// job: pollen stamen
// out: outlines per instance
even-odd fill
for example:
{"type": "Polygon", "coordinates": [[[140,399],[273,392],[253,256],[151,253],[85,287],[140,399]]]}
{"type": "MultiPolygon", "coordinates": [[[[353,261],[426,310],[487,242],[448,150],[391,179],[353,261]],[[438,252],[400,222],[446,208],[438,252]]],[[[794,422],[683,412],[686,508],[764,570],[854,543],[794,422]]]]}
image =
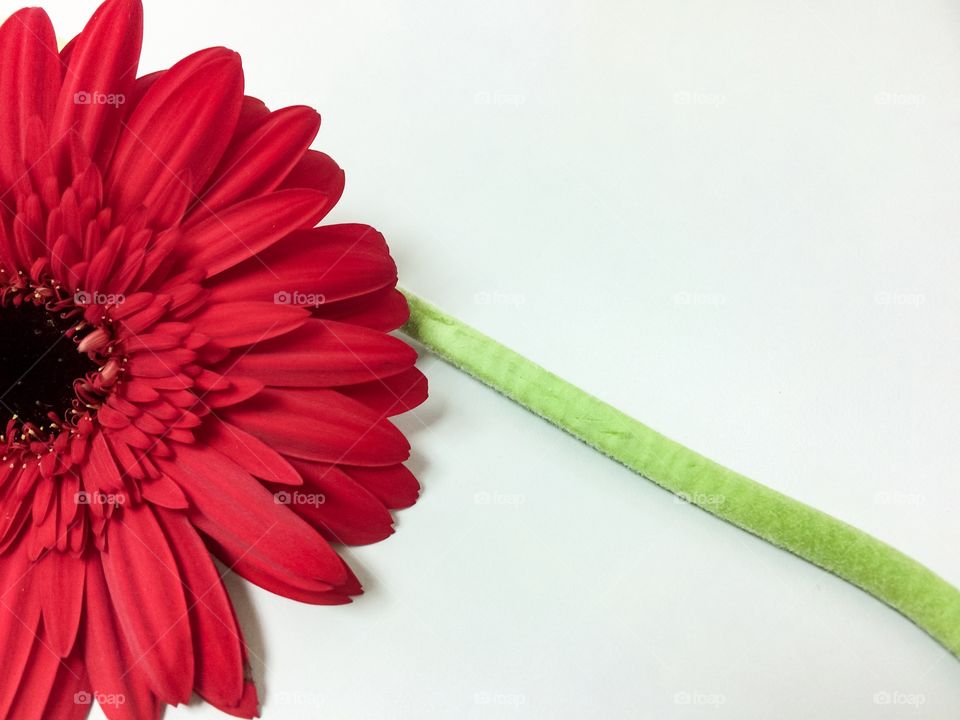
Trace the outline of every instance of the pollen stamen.
{"type": "Polygon", "coordinates": [[[119,380],[123,358],[117,357],[112,328],[104,313],[103,322],[91,323],[84,307],[74,302],[82,293],[71,294],[61,284],[51,281],[31,282],[22,270],[12,279],[7,271],[0,268],[0,325],[9,341],[0,352],[0,407],[10,412],[0,443],[10,451],[22,451],[38,442],[48,444],[51,449],[57,436],[63,432],[73,434],[81,420],[95,416],[106,397],[119,380]],[[61,344],[61,337],[71,341],[68,345],[61,344]]]}

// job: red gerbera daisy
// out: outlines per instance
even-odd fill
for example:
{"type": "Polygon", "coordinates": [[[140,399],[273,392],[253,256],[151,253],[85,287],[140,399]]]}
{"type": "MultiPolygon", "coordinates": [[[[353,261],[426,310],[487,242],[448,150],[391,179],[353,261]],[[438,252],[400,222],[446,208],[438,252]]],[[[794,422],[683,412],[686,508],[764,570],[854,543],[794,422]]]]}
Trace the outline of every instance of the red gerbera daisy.
{"type": "Polygon", "coordinates": [[[343,603],[362,588],[329,543],[361,544],[380,540],[392,532],[390,509],[412,505],[419,486],[403,465],[410,446],[387,418],[420,404],[427,392],[412,349],[387,333],[406,321],[407,304],[396,288],[396,269],[381,235],[366,225],[315,226],[342,194],[343,173],[328,156],[308,149],[321,122],[314,110],[297,106],[273,112],[245,93],[240,58],[222,47],[197,52],[163,72],[136,77],[143,26],[140,0],[107,0],[76,39],[59,53],[53,28],[42,9],[21,9],[0,30],[0,404],[6,414],[0,475],[0,718],[82,718],[96,697],[109,718],[156,719],[164,704],[185,703],[194,692],[225,712],[248,718],[258,710],[240,631],[211,553],[236,573],[273,592],[312,604],[343,603]]]}

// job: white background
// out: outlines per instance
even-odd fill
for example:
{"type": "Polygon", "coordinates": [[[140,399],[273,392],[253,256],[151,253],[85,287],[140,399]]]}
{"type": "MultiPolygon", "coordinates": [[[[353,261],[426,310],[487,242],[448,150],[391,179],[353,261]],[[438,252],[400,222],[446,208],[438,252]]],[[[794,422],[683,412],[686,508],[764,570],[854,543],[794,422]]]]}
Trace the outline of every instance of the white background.
{"type": "MultiPolygon", "coordinates": [[[[959,583],[960,425],[960,7],[956,3],[801,0],[717,2],[281,0],[146,0],[145,70],[159,69],[199,47],[225,43],[244,55],[249,91],[275,106],[310,103],[325,117],[318,144],[348,171],[347,193],[331,220],[371,222],[389,237],[407,287],[660,430],[729,466],[870,531],[959,583]]],[[[421,503],[400,515],[398,535],[377,546],[348,551],[369,592],[346,608],[305,607],[230,580],[252,647],[266,718],[955,718],[960,712],[960,664],[905,619],[852,587],[687,505],[598,455],[427,355],[433,399],[402,424],[416,446],[414,465],[425,487],[421,503]]],[[[96,4],[91,0],[46,2],[62,36],[75,33],[96,4]]],[[[200,706],[168,712],[167,718],[213,718],[219,714],[200,706]]]]}

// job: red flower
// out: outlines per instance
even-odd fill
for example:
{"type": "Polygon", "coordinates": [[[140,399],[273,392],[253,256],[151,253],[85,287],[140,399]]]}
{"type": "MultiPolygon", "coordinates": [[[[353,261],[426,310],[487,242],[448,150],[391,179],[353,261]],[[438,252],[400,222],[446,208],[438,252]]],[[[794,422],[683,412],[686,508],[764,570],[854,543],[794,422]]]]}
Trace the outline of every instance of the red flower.
{"type": "Polygon", "coordinates": [[[414,350],[386,333],[406,321],[407,304],[396,288],[396,269],[381,235],[364,224],[314,227],[340,198],[344,174],[328,156],[308,149],[319,128],[318,114],[303,106],[269,112],[261,101],[245,96],[240,58],[224,48],[204,49],[162,72],[136,78],[142,33],[140,0],[107,0],[76,39],[58,53],[53,27],[42,9],[22,9],[0,28],[0,403],[6,414],[0,484],[0,718],[83,718],[95,698],[110,718],[156,718],[163,705],[187,702],[193,691],[225,712],[248,718],[258,710],[240,631],[211,553],[237,574],[276,593],[311,604],[343,603],[362,588],[330,544],[376,542],[393,532],[390,511],[414,503],[419,485],[403,464],[410,446],[387,418],[416,406],[426,398],[426,381],[414,367],[414,350]]]}

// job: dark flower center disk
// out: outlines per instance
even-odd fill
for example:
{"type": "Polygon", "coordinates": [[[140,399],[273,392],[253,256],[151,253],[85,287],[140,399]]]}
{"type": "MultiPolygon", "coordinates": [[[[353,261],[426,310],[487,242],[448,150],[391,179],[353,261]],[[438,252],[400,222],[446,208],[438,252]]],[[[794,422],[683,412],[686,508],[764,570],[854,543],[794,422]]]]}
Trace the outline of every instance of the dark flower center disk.
{"type": "Polygon", "coordinates": [[[49,422],[48,413],[55,412],[61,419],[73,405],[76,395],[73,388],[73,382],[98,368],[86,355],[78,351],[76,343],[63,334],[75,323],[30,302],[24,302],[19,307],[0,304],[0,412],[0,433],[10,417],[15,414],[25,423],[33,423],[39,427],[49,422]]]}

